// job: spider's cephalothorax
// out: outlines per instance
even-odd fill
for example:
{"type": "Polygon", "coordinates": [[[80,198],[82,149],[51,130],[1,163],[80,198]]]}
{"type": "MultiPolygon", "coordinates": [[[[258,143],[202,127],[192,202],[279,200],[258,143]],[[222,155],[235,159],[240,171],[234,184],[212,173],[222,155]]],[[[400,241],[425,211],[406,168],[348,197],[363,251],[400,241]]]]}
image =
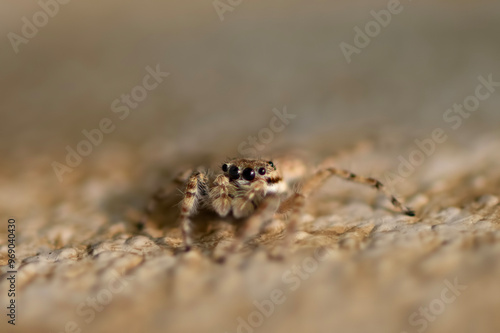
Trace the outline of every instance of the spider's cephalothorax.
{"type": "Polygon", "coordinates": [[[207,208],[212,210],[222,217],[230,215],[238,219],[248,217],[237,240],[240,244],[247,238],[258,231],[260,226],[269,221],[275,213],[290,215],[287,228],[289,236],[295,231],[307,197],[324,183],[326,179],[332,176],[337,176],[347,180],[369,185],[385,194],[390,200],[396,209],[410,216],[414,216],[414,212],[405,206],[388,191],[381,182],[373,178],[362,177],[351,172],[331,167],[321,169],[304,179],[300,191],[290,191],[287,195],[288,187],[287,182],[272,161],[260,159],[235,159],[224,162],[220,167],[221,173],[210,178],[205,172],[199,171],[193,172],[187,181],[184,193],[184,197],[181,203],[180,222],[186,249],[192,247],[192,231],[190,217],[194,215],[198,206],[202,205],[207,208]]]}

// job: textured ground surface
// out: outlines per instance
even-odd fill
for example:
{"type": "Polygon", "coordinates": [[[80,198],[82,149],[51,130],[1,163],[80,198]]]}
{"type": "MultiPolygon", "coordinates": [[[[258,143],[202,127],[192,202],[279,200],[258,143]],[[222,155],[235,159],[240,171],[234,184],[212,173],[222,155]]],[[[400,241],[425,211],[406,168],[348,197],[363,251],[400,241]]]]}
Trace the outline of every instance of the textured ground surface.
{"type": "MultiPolygon", "coordinates": [[[[387,1],[291,1],[243,2],[220,21],[211,3],[176,1],[157,3],[72,1],[15,54],[5,37],[0,55],[0,139],[0,276],[0,307],[6,309],[7,217],[17,219],[17,257],[20,264],[17,280],[18,326],[7,326],[4,310],[0,311],[0,332],[180,332],[266,332],[477,333],[500,332],[500,135],[500,90],[493,93],[455,129],[443,117],[446,110],[475,92],[480,74],[500,82],[497,1],[423,1],[403,2],[404,10],[348,65],[338,45],[342,42],[353,43],[354,28],[371,20],[370,10],[386,8],[387,1]],[[398,195],[416,210],[417,218],[392,213],[389,202],[371,189],[336,179],[329,180],[308,202],[301,230],[281,261],[270,256],[281,242],[284,221],[275,220],[267,231],[221,265],[212,258],[232,240],[235,225],[206,213],[197,219],[196,247],[190,254],[179,253],[180,234],[175,221],[180,194],[174,186],[163,209],[154,216],[159,227],[138,232],[133,225],[152,192],[190,166],[214,166],[227,156],[237,156],[239,144],[269,125],[275,108],[285,107],[297,117],[261,152],[278,162],[285,153],[303,158],[312,168],[325,162],[391,183],[398,195]],[[111,118],[116,128],[60,183],[50,163],[65,161],[66,145],[75,148],[84,137],[81,130],[95,128],[103,118],[111,118]],[[172,73],[123,121],[111,109],[112,102],[141,83],[149,65],[172,73]],[[442,128],[448,137],[410,171],[401,166],[401,158],[407,159],[419,149],[414,140],[427,140],[435,128],[442,128]]],[[[22,18],[38,10],[36,2],[12,5],[0,11],[2,35],[21,30],[22,18]]]]}
{"type": "MultiPolygon", "coordinates": [[[[217,264],[212,258],[214,251],[227,244],[233,233],[233,226],[213,220],[197,233],[196,249],[190,254],[177,254],[180,241],[178,229],[167,227],[166,237],[133,233],[124,212],[139,196],[137,188],[139,171],[132,165],[137,156],[130,150],[120,150],[118,159],[114,149],[98,157],[86,177],[69,180],[66,189],[46,195],[47,179],[36,174],[4,182],[3,189],[11,192],[1,202],[7,206],[27,204],[36,198],[38,203],[30,213],[18,218],[19,232],[18,258],[24,260],[18,276],[19,323],[29,331],[50,328],[53,332],[62,331],[67,321],[74,321],[85,331],[125,330],[152,331],[156,328],[170,332],[231,332],[237,330],[239,316],[246,318],[256,309],[253,302],[270,299],[273,289],[282,290],[283,294],[272,315],[259,327],[260,331],[320,331],[333,330],[365,332],[414,332],[423,325],[409,326],[409,315],[436,299],[440,299],[447,280],[468,287],[444,309],[436,308],[440,314],[428,327],[428,332],[495,332],[500,328],[497,313],[500,307],[499,262],[500,249],[499,158],[500,141],[488,137],[480,142],[473,157],[479,164],[470,165],[471,154],[444,153],[410,181],[399,184],[400,192],[417,211],[418,218],[405,217],[383,209],[388,204],[370,189],[336,180],[329,181],[308,206],[304,221],[304,230],[298,234],[295,245],[287,250],[284,261],[271,260],[268,256],[281,239],[283,223],[277,222],[239,254],[230,257],[225,264],[217,264]],[[93,319],[88,306],[78,307],[91,296],[107,304],[106,290],[115,290],[112,299],[93,319]],[[113,278],[121,275],[130,279],[123,288],[113,278]],[[443,169],[451,161],[453,176],[443,169]],[[320,248],[321,261],[313,255],[320,248]],[[49,205],[53,209],[43,210],[42,204],[49,205]],[[301,272],[294,272],[294,267],[303,267],[301,272]]],[[[352,152],[337,157],[338,165],[352,164],[357,172],[384,177],[383,167],[390,159],[374,147],[362,145],[352,152]]],[[[0,293],[6,295],[6,284],[2,281],[0,293]]],[[[6,264],[6,256],[2,255],[2,265],[6,264]]],[[[0,252],[6,252],[5,241],[0,252]]]]}

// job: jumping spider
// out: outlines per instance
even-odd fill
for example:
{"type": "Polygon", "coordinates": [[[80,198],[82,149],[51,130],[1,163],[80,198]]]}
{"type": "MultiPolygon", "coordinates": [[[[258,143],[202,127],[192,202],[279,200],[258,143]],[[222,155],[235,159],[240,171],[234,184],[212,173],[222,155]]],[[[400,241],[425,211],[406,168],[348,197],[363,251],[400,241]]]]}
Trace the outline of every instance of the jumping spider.
{"type": "Polygon", "coordinates": [[[233,248],[242,243],[257,232],[276,214],[281,215],[289,215],[289,220],[287,224],[287,239],[296,231],[299,219],[302,213],[306,199],[330,177],[335,176],[358,183],[370,185],[387,196],[397,210],[409,216],[415,216],[414,211],[404,205],[378,180],[357,175],[348,171],[331,167],[322,168],[302,182],[300,191],[290,191],[289,186],[289,181],[283,179],[282,174],[272,161],[260,159],[243,159],[228,160],[220,166],[222,173],[215,175],[210,175],[202,170],[194,171],[189,177],[185,186],[184,196],[180,204],[180,210],[179,223],[181,227],[185,249],[189,250],[192,246],[192,224],[190,218],[196,214],[197,208],[201,205],[214,211],[223,218],[230,215],[237,219],[247,218],[243,227],[234,244],[233,248]]]}

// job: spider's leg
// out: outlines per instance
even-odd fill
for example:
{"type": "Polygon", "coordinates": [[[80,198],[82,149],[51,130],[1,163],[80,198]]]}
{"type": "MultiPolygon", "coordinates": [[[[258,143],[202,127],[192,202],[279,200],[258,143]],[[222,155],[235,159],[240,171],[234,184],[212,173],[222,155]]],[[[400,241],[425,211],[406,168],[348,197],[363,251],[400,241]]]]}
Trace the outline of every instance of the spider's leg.
{"type": "Polygon", "coordinates": [[[224,256],[238,251],[242,248],[245,243],[253,237],[263,231],[263,229],[272,219],[279,206],[280,200],[279,196],[275,194],[270,194],[264,197],[252,215],[247,218],[243,225],[238,231],[235,238],[231,244],[226,250],[224,255],[218,257],[217,260],[222,261],[224,260],[224,256]]]}
{"type": "Polygon", "coordinates": [[[245,242],[257,234],[263,231],[263,227],[271,220],[279,205],[280,200],[278,196],[274,194],[270,194],[272,195],[267,195],[259,205],[255,212],[246,220],[243,226],[240,230],[237,239],[238,240],[243,243],[245,242]]]}
{"type": "Polygon", "coordinates": [[[370,177],[365,177],[357,175],[349,171],[344,170],[331,167],[327,168],[321,169],[306,182],[303,187],[302,190],[303,195],[307,197],[314,191],[318,189],[329,177],[335,176],[354,182],[371,186],[389,198],[393,206],[399,211],[409,216],[415,216],[415,212],[411,209],[403,204],[378,180],[370,177]]]}
{"type": "Polygon", "coordinates": [[[306,197],[300,193],[296,192],[282,202],[279,207],[277,213],[280,214],[289,214],[290,216],[289,220],[287,224],[287,237],[291,236],[297,231],[298,221],[302,215],[303,210],[305,203],[306,197]]]}
{"type": "Polygon", "coordinates": [[[413,210],[405,206],[379,181],[373,178],[362,177],[348,171],[329,167],[329,168],[321,169],[308,180],[303,185],[300,193],[295,193],[282,202],[278,210],[278,213],[283,214],[290,213],[290,218],[287,227],[285,246],[289,246],[294,235],[298,228],[300,218],[302,215],[306,199],[323,184],[329,177],[336,176],[340,177],[344,179],[362,184],[370,185],[387,196],[391,201],[395,208],[405,214],[413,217],[415,214],[413,210]]]}
{"type": "Polygon", "coordinates": [[[293,242],[293,238],[297,232],[300,219],[303,214],[303,210],[305,205],[306,198],[302,193],[295,192],[289,197],[280,203],[276,213],[282,215],[282,214],[289,215],[289,218],[285,232],[285,237],[284,242],[282,246],[278,247],[278,251],[275,258],[282,258],[286,248],[287,249],[291,246],[293,242]]]}
{"type": "Polygon", "coordinates": [[[187,181],[184,197],[181,203],[181,207],[179,219],[186,251],[189,251],[192,246],[192,224],[190,217],[195,214],[198,206],[204,195],[207,195],[207,187],[208,177],[203,173],[199,171],[194,171],[187,181]]]}
{"type": "Polygon", "coordinates": [[[260,179],[255,181],[249,185],[238,189],[232,203],[233,214],[235,218],[240,218],[248,216],[254,212],[257,208],[261,200],[265,197],[267,189],[267,185],[266,180],[260,179]]]}
{"type": "Polygon", "coordinates": [[[192,170],[188,170],[189,174],[186,174],[186,171],[182,172],[166,185],[158,188],[155,192],[151,197],[144,209],[141,217],[137,224],[138,229],[142,229],[148,225],[150,219],[157,207],[165,202],[169,198],[172,193],[172,191],[185,184],[188,179],[188,177],[192,172],[192,170]]]}

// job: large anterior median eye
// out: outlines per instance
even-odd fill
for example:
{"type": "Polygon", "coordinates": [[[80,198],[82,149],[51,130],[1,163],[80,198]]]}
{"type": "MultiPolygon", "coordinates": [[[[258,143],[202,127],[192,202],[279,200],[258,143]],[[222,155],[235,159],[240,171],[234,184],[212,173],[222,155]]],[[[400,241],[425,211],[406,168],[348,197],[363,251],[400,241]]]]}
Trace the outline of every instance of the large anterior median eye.
{"type": "Polygon", "coordinates": [[[239,168],[236,166],[234,165],[229,168],[229,175],[231,179],[238,179],[240,175],[239,172],[239,168]]]}
{"type": "Polygon", "coordinates": [[[254,170],[250,168],[247,168],[243,170],[242,175],[244,179],[250,181],[254,179],[255,177],[255,172],[254,170]]]}

